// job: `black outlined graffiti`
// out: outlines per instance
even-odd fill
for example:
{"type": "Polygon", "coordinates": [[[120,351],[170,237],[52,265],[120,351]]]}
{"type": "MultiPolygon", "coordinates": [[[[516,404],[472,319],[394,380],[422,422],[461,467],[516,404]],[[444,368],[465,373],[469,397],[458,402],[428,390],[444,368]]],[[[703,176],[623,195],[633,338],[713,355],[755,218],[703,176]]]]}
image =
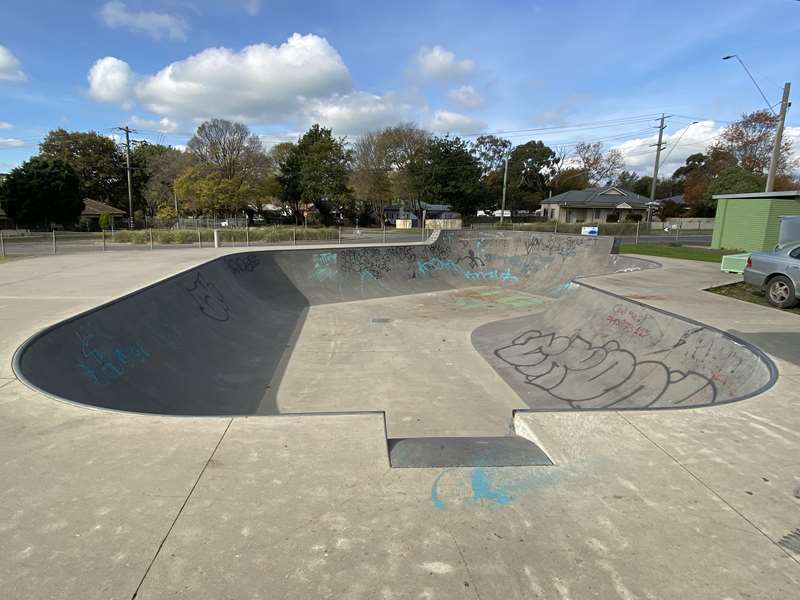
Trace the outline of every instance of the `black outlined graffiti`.
{"type": "Polygon", "coordinates": [[[253,272],[260,264],[260,258],[254,254],[249,254],[247,255],[238,255],[226,258],[225,259],[225,263],[229,270],[234,274],[239,274],[247,272],[253,272]]]}
{"type": "Polygon", "coordinates": [[[486,265],[485,261],[477,255],[473,249],[469,249],[467,255],[460,258],[456,261],[459,265],[463,261],[468,261],[470,269],[476,269],[479,267],[485,267],[486,265]]]}
{"type": "Polygon", "coordinates": [[[545,237],[532,234],[526,242],[526,251],[527,255],[535,254],[554,255],[559,255],[563,257],[571,257],[575,255],[579,247],[588,246],[595,244],[595,238],[587,238],[566,236],[550,235],[545,237]]]}
{"type": "Polygon", "coordinates": [[[195,280],[192,286],[185,288],[197,305],[199,309],[203,314],[212,319],[219,322],[225,322],[229,320],[230,316],[230,308],[227,304],[223,295],[213,283],[207,280],[198,272],[195,277],[195,280]]]}
{"type": "Polygon", "coordinates": [[[546,333],[536,330],[528,330],[514,338],[509,344],[493,351],[496,357],[511,367],[525,379],[525,383],[541,390],[573,409],[600,408],[641,408],[709,404],[717,401],[717,386],[714,378],[697,372],[674,369],[661,360],[641,360],[632,352],[622,347],[619,339],[596,344],[578,334],[563,336],[553,332],[546,333]]]}

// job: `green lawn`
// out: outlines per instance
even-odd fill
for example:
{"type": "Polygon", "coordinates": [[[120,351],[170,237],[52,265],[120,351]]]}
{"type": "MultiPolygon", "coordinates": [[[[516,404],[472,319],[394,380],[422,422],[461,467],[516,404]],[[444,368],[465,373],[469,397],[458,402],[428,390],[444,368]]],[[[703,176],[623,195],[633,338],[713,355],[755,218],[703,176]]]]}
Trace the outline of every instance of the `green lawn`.
{"type": "Polygon", "coordinates": [[[621,244],[619,252],[623,253],[672,258],[700,261],[720,263],[722,256],[737,253],[736,251],[728,250],[722,250],[684,246],[676,246],[657,244],[621,244]]]}
{"type": "Polygon", "coordinates": [[[19,258],[16,256],[0,256],[0,263],[6,262],[16,259],[14,258],[19,258]]]}

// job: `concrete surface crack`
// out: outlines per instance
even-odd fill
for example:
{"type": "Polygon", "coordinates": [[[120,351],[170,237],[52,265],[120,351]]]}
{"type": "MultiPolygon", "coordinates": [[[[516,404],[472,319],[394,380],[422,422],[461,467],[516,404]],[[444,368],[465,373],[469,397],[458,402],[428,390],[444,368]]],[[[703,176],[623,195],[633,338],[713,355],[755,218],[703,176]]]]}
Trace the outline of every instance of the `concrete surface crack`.
{"type": "Polygon", "coordinates": [[[469,566],[459,545],[455,537],[452,532],[447,528],[446,528],[458,552],[462,562],[465,568],[467,575],[473,591],[477,600],[482,600],[476,584],[473,576],[470,570],[469,566]]]}
{"type": "Polygon", "coordinates": [[[216,453],[234,420],[232,417],[228,422],[218,441],[204,464],[195,481],[185,498],[176,515],[163,538],[159,544],[154,555],[149,563],[130,600],[135,600],[144,582],[167,540],[205,472],[208,466],[216,453]]]}
{"type": "Polygon", "coordinates": [[[690,476],[724,504],[759,533],[768,540],[784,554],[799,565],[800,561],[789,551],[781,546],[778,542],[774,540],[764,531],[729,502],[719,493],[705,482],[664,448],[651,438],[632,422],[623,414],[617,412],[618,415],[648,441],[652,444],[667,456],[690,476]]]}

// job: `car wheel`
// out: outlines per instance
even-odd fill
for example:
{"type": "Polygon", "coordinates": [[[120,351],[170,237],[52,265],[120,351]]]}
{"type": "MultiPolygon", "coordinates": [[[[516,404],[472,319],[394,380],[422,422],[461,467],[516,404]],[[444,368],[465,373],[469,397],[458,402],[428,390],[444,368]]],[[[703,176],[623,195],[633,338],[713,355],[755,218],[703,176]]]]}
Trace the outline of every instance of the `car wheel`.
{"type": "Polygon", "coordinates": [[[767,287],[767,298],[770,304],[779,308],[783,309],[792,307],[796,305],[798,301],[795,295],[795,289],[791,280],[787,276],[779,275],[771,279],[767,287]]]}

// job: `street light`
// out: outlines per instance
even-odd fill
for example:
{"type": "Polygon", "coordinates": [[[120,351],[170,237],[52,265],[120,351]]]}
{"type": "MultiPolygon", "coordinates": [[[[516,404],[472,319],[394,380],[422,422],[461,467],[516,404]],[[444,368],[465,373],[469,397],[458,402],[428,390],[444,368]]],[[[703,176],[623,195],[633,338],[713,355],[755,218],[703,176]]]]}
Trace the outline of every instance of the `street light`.
{"type": "Polygon", "coordinates": [[[745,70],[753,83],[757,88],[773,116],[776,117],[776,129],[772,152],[765,190],[768,193],[774,191],[774,184],[778,166],[782,141],[782,137],[785,124],[786,113],[790,105],[789,98],[791,84],[787,81],[784,85],[783,94],[781,102],[780,114],[776,114],[764,93],[744,63],[738,55],[733,54],[721,58],[728,61],[731,58],[736,58],[745,70]]]}
{"type": "Polygon", "coordinates": [[[734,58],[739,62],[748,75],[751,80],[758,90],[773,115],[776,115],[769,101],[761,88],[758,84],[748,68],[738,55],[733,54],[722,57],[722,60],[728,60],[734,58]]]}

